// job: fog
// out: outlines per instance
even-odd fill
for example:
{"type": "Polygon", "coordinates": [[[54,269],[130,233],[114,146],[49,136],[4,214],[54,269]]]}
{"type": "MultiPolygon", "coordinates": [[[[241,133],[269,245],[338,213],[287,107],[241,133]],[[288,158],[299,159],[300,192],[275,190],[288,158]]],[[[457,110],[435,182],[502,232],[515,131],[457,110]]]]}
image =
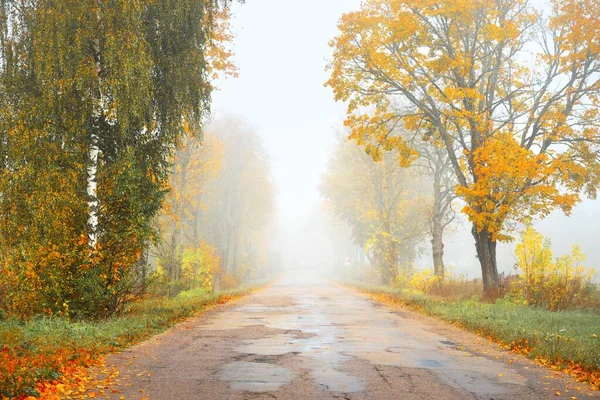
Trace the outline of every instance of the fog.
{"type": "MultiPolygon", "coordinates": [[[[262,138],[271,161],[272,175],[277,191],[277,232],[272,239],[272,245],[280,249],[284,265],[289,268],[322,269],[336,266],[335,252],[327,232],[330,219],[321,212],[323,202],[318,190],[337,135],[341,131],[345,113],[345,105],[334,101],[332,91],[322,85],[328,77],[325,67],[332,54],[327,42],[336,35],[338,19],[341,15],[360,6],[360,0],[309,0],[301,2],[289,0],[251,0],[242,5],[234,3],[232,26],[235,36],[234,61],[240,71],[239,79],[220,80],[217,85],[220,90],[213,95],[213,118],[232,113],[243,116],[262,138]]],[[[544,220],[535,222],[536,228],[551,239],[555,256],[569,252],[573,244],[580,244],[584,253],[588,256],[586,266],[594,267],[600,266],[600,252],[596,245],[599,235],[597,225],[600,214],[600,202],[587,200],[574,209],[570,218],[557,211],[544,220]]],[[[468,221],[462,217],[462,222],[451,227],[445,235],[445,261],[457,273],[477,277],[481,276],[468,221]]],[[[515,263],[514,244],[500,244],[498,250],[498,271],[510,273],[515,263]]],[[[426,242],[416,265],[426,268],[431,268],[431,255],[426,242]]]]}
{"type": "Polygon", "coordinates": [[[329,0],[325,2],[314,0],[299,2],[284,0],[251,0],[242,5],[233,3],[232,29],[236,36],[234,46],[234,61],[240,71],[239,79],[220,80],[217,84],[219,90],[213,96],[213,114],[215,118],[230,113],[241,115],[254,126],[262,138],[271,160],[273,178],[277,188],[277,213],[280,236],[275,240],[286,249],[286,264],[292,265],[305,247],[310,247],[303,232],[311,216],[320,206],[320,195],[317,188],[323,174],[333,141],[334,132],[344,120],[345,106],[334,102],[331,90],[322,86],[328,75],[324,68],[331,53],[328,42],[336,33],[338,19],[342,14],[359,6],[360,0],[329,0]]]}
{"type": "MultiPolygon", "coordinates": [[[[600,278],[598,271],[600,264],[600,252],[596,246],[600,237],[597,222],[600,217],[600,201],[585,200],[579,205],[575,207],[570,217],[565,216],[562,212],[556,211],[543,220],[537,220],[534,224],[535,228],[551,240],[553,253],[557,256],[569,253],[574,244],[580,245],[583,252],[587,257],[585,265],[596,270],[596,279],[600,278]]],[[[480,277],[481,273],[474,247],[469,225],[464,216],[461,222],[453,229],[449,231],[445,237],[446,250],[445,259],[449,266],[453,266],[455,271],[460,274],[466,274],[470,277],[480,277]]],[[[498,247],[498,262],[499,272],[509,273],[514,272],[516,260],[514,253],[515,243],[501,243],[498,247]]],[[[429,267],[430,262],[428,253],[419,260],[419,265],[429,267]]]]}

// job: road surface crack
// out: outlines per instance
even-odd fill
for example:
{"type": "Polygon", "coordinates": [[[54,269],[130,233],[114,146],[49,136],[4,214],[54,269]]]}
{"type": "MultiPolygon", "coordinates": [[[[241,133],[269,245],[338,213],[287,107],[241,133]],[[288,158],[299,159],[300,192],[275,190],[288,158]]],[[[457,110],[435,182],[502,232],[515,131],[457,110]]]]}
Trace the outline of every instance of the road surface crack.
{"type": "Polygon", "coordinates": [[[392,387],[391,383],[388,380],[384,375],[379,366],[375,366],[375,370],[377,371],[379,375],[385,382],[389,387],[392,387]]]}

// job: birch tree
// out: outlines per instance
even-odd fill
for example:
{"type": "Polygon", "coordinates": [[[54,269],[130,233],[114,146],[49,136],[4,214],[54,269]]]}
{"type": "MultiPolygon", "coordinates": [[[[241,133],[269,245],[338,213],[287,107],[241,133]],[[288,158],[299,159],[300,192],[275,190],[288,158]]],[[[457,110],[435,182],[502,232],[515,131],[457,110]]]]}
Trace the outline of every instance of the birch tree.
{"type": "Polygon", "coordinates": [[[14,260],[3,262],[2,269],[28,279],[21,287],[43,287],[47,295],[43,309],[63,310],[70,302],[69,310],[100,314],[115,312],[126,294],[132,266],[155,235],[151,222],[160,209],[165,195],[171,157],[183,136],[182,121],[188,121],[198,131],[210,108],[213,75],[221,70],[234,73],[226,43],[230,38],[226,28],[226,2],[198,0],[170,0],[151,2],[136,0],[3,0],[0,4],[0,87],[3,106],[0,110],[0,151],[4,160],[0,169],[0,226],[4,227],[0,241],[4,253],[14,255],[14,260]],[[43,265],[39,249],[52,256],[53,267],[43,265]],[[22,265],[32,265],[28,272],[22,271],[22,265]]]}

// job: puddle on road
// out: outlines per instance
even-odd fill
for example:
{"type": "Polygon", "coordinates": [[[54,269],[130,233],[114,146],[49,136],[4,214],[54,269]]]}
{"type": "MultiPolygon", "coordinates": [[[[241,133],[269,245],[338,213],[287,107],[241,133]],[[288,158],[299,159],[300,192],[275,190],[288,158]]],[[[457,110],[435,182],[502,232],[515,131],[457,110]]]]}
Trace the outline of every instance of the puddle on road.
{"type": "Polygon", "coordinates": [[[288,369],[264,363],[246,362],[234,362],[221,367],[219,375],[219,380],[225,381],[229,382],[229,387],[233,390],[239,390],[255,392],[262,392],[275,391],[284,385],[291,383],[295,375],[288,369]]]}
{"type": "MultiPolygon", "coordinates": [[[[376,308],[368,301],[349,292],[332,286],[276,286],[269,291],[278,298],[287,297],[286,306],[276,307],[254,304],[243,305],[222,313],[200,329],[213,330],[242,329],[246,327],[259,324],[268,328],[284,330],[289,332],[255,340],[249,340],[235,349],[238,353],[269,356],[275,356],[294,353],[299,367],[309,370],[316,386],[323,390],[347,393],[363,391],[366,386],[361,379],[341,371],[344,362],[353,358],[365,360],[372,364],[404,368],[427,369],[436,374],[440,380],[453,387],[463,389],[479,397],[495,396],[509,393],[527,382],[515,371],[501,362],[459,351],[447,338],[429,331],[418,321],[404,318],[384,307],[376,308]]],[[[258,391],[272,390],[292,381],[294,375],[290,370],[270,364],[237,362],[225,366],[221,376],[223,380],[230,381],[232,389],[258,391]]]]}
{"type": "Polygon", "coordinates": [[[245,345],[237,347],[235,350],[240,353],[259,355],[279,355],[291,353],[298,354],[300,366],[311,371],[311,376],[317,386],[322,390],[346,393],[362,392],[365,388],[362,380],[339,370],[343,362],[352,359],[338,351],[339,329],[329,322],[324,314],[317,311],[310,303],[311,299],[309,295],[307,299],[299,299],[299,308],[312,311],[306,313],[302,319],[298,321],[295,329],[311,334],[307,335],[280,334],[257,340],[247,340],[245,345]]]}
{"type": "Polygon", "coordinates": [[[343,372],[330,368],[326,368],[318,373],[318,376],[314,379],[320,389],[334,392],[349,393],[353,393],[363,391],[365,388],[361,381],[357,379],[357,378],[343,372]]]}
{"type": "Polygon", "coordinates": [[[345,305],[332,304],[329,313],[330,319],[344,328],[345,339],[339,344],[344,354],[368,361],[375,365],[383,365],[404,368],[417,368],[430,370],[444,382],[453,387],[463,389],[479,397],[488,397],[509,393],[517,387],[523,385],[526,381],[504,363],[460,351],[447,338],[427,330],[419,321],[404,318],[385,308],[374,309],[365,299],[346,298],[342,291],[337,301],[343,300],[345,305]]]}
{"type": "Polygon", "coordinates": [[[287,334],[281,334],[268,337],[263,339],[251,341],[246,341],[247,345],[238,347],[235,350],[240,353],[260,355],[281,355],[300,351],[303,346],[301,340],[297,339],[295,335],[287,334]]]}

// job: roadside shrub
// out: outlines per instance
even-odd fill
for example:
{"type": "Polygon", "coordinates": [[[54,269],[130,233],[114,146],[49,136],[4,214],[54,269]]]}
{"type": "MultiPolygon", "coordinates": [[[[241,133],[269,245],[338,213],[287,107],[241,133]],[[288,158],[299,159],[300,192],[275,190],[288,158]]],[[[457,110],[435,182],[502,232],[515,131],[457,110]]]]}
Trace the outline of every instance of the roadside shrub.
{"type": "Polygon", "coordinates": [[[220,270],[220,259],[214,248],[205,242],[201,242],[199,246],[194,248],[189,248],[184,250],[182,260],[182,279],[186,288],[189,289],[201,288],[210,292],[213,287],[213,280],[220,270]]]}
{"type": "Polygon", "coordinates": [[[433,269],[425,269],[421,270],[407,269],[402,271],[397,277],[395,283],[395,287],[407,289],[439,297],[461,299],[470,298],[474,296],[480,296],[482,291],[480,280],[469,280],[463,275],[454,275],[452,268],[447,268],[443,277],[436,276],[433,269]]]}
{"type": "Polygon", "coordinates": [[[19,254],[10,252],[0,262],[0,307],[9,316],[24,319],[28,319],[38,314],[60,316],[72,319],[99,319],[119,314],[127,304],[137,298],[139,293],[135,290],[139,283],[133,267],[139,258],[139,252],[129,250],[140,245],[135,242],[104,247],[100,242],[95,250],[91,250],[86,236],[82,234],[76,242],[65,244],[49,244],[38,247],[34,252],[19,254]]]}
{"type": "Polygon", "coordinates": [[[177,296],[180,292],[195,289],[201,289],[205,291],[212,292],[213,288],[213,284],[220,271],[220,258],[217,254],[214,248],[205,242],[201,242],[198,246],[189,247],[182,250],[178,248],[173,251],[163,252],[169,256],[167,257],[163,255],[158,258],[158,265],[154,275],[154,283],[150,291],[155,295],[173,297],[177,296]],[[173,273],[171,269],[177,269],[181,273],[173,273]]]}
{"type": "Polygon", "coordinates": [[[592,282],[595,271],[582,265],[586,258],[578,245],[574,245],[570,254],[560,256],[555,258],[552,253],[550,241],[529,225],[522,234],[521,241],[516,248],[516,254],[518,262],[519,275],[512,285],[513,294],[519,295],[523,304],[544,307],[554,311],[577,307],[589,308],[594,306],[598,298],[598,289],[592,282]]]}

